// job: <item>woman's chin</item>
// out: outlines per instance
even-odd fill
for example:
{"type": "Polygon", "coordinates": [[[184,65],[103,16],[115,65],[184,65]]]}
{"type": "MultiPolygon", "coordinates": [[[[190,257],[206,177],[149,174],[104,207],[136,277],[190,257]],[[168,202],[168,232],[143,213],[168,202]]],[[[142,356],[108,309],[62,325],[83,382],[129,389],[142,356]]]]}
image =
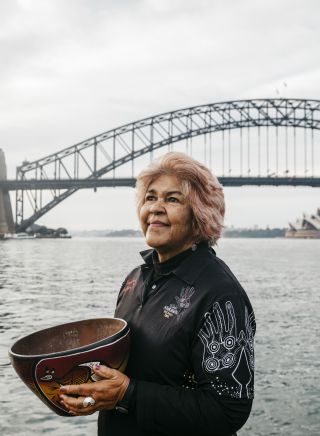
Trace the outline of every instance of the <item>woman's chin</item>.
{"type": "Polygon", "coordinates": [[[164,245],[164,241],[154,235],[148,235],[148,233],[147,233],[145,238],[146,244],[155,249],[159,248],[164,245]]]}

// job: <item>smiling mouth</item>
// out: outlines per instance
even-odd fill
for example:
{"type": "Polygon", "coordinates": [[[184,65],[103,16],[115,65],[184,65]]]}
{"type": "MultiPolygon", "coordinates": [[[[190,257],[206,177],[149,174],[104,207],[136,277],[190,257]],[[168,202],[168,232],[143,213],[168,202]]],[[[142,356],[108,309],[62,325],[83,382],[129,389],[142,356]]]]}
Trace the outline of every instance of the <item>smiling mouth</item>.
{"type": "Polygon", "coordinates": [[[153,222],[148,224],[148,228],[156,228],[167,227],[170,225],[168,224],[163,223],[161,222],[153,222]]]}

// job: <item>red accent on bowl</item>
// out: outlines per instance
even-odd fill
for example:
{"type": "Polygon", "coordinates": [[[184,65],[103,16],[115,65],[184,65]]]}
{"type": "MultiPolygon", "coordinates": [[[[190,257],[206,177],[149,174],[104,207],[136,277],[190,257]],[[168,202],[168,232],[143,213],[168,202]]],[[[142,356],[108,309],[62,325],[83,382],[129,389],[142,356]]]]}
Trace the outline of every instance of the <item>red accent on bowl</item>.
{"type": "Polygon", "coordinates": [[[97,381],[93,368],[94,363],[100,363],[124,372],[128,360],[130,340],[130,330],[125,320],[114,318],[99,318],[72,322],[41,330],[20,339],[9,349],[9,356],[12,364],[20,378],[47,406],[59,415],[66,416],[71,416],[68,412],[59,402],[59,390],[62,385],[86,383],[97,381]]]}

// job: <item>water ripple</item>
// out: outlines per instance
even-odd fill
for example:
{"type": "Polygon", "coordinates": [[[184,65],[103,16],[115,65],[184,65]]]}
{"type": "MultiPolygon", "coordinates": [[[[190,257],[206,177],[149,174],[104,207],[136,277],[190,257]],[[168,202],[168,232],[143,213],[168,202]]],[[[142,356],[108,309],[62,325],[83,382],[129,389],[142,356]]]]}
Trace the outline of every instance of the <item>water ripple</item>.
{"type": "MultiPolygon", "coordinates": [[[[76,238],[67,241],[59,240],[13,241],[0,244],[0,375],[2,400],[0,410],[0,435],[35,436],[45,434],[56,436],[67,434],[74,436],[85,436],[96,433],[96,416],[69,418],[58,417],[39,401],[20,381],[9,363],[7,351],[17,338],[42,328],[79,319],[113,315],[118,290],[127,273],[142,260],[137,252],[146,247],[141,239],[76,238]]],[[[318,332],[320,318],[319,265],[320,241],[222,239],[216,251],[229,265],[246,289],[253,303],[257,320],[256,351],[256,397],[250,419],[238,434],[257,436],[285,435],[296,436],[320,436],[320,411],[319,362],[320,348],[318,332]]]]}

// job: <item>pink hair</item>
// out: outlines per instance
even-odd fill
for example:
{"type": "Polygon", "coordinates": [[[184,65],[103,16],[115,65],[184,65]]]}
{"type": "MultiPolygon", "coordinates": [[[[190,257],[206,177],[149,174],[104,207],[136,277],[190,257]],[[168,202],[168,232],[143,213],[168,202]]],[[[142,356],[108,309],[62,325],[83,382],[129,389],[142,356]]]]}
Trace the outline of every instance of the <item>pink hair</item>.
{"type": "Polygon", "coordinates": [[[216,176],[205,166],[201,163],[183,153],[175,152],[169,152],[152,162],[146,169],[141,172],[137,178],[136,188],[137,198],[137,209],[139,213],[144,201],[145,195],[150,184],[156,179],[163,174],[176,176],[181,182],[182,190],[193,212],[193,220],[192,224],[193,232],[196,241],[208,241],[213,246],[221,236],[225,211],[225,206],[223,189],[216,176]]]}

